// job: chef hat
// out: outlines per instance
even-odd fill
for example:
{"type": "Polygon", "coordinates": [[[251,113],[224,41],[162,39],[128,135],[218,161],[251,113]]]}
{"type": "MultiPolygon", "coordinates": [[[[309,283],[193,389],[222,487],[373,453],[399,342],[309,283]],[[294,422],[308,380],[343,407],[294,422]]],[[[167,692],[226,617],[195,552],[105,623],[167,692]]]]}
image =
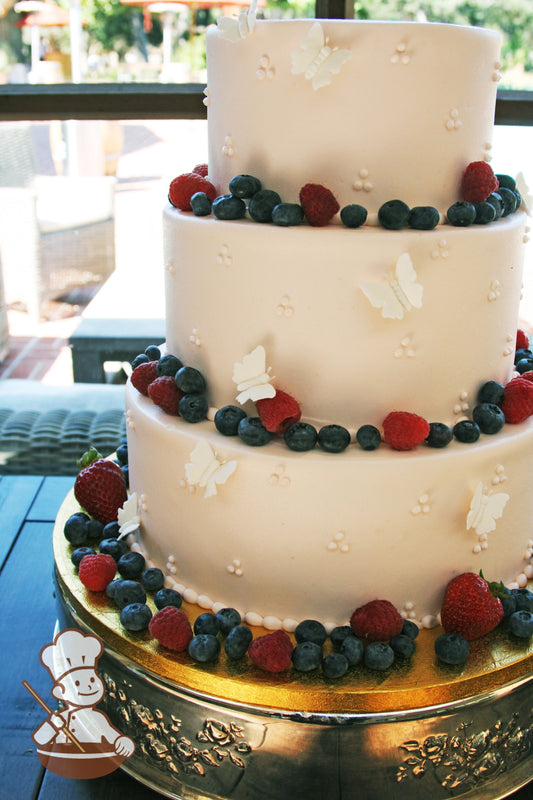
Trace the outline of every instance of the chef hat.
{"type": "Polygon", "coordinates": [[[59,681],[68,673],[77,669],[88,668],[94,669],[97,661],[103,650],[103,642],[98,638],[89,634],[83,634],[79,629],[66,629],[56,636],[53,643],[47,645],[40,651],[40,661],[48,671],[54,681],[59,681]]]}

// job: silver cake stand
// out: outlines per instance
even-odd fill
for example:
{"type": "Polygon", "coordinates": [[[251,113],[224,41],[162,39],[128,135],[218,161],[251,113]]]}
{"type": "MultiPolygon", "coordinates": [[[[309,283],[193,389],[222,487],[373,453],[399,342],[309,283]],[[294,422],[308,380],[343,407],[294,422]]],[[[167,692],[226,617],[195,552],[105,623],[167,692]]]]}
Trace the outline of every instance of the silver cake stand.
{"type": "Polygon", "coordinates": [[[438,631],[421,631],[414,658],[381,674],[357,668],[341,680],[329,683],[320,676],[268,675],[259,672],[245,659],[238,663],[221,660],[214,666],[196,666],[186,654],[171,654],[145,634],[129,634],[121,628],[117,610],[104,594],[87,592],[77,578],[62,531],[65,518],[78,507],[69,496],[60,511],[54,533],[59,628],[75,627],[100,637],[106,646],[97,668],[107,687],[103,708],[117,729],[135,739],[136,751],[121,767],[136,779],[165,796],[179,800],[419,800],[449,798],[500,800],[531,780],[533,773],[533,644],[520,642],[499,631],[472,644],[470,659],[464,668],[444,668],[435,661],[433,643],[438,631]]]}

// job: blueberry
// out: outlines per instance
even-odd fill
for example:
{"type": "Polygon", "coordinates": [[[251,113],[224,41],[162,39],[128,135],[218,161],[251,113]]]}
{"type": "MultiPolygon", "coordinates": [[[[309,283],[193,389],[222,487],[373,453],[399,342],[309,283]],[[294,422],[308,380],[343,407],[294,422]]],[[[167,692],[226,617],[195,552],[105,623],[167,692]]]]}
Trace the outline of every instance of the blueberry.
{"type": "Polygon", "coordinates": [[[418,206],[413,208],[412,208],[409,214],[408,223],[411,228],[419,230],[432,230],[439,224],[440,216],[436,208],[429,206],[418,206]]]}
{"type": "Polygon", "coordinates": [[[182,597],[180,593],[175,590],[166,587],[157,591],[154,597],[154,603],[159,610],[167,606],[173,606],[177,608],[180,608],[182,604],[182,597]]]}
{"type": "Polygon", "coordinates": [[[532,611],[520,610],[512,613],[508,620],[510,632],[516,636],[522,638],[530,638],[533,634],[533,615],[532,611]]]}
{"type": "Polygon", "coordinates": [[[126,465],[128,462],[128,448],[127,443],[122,443],[117,447],[116,452],[117,459],[120,465],[126,465]]]}
{"type": "Polygon", "coordinates": [[[363,657],[364,649],[363,642],[358,638],[352,635],[353,636],[347,636],[342,643],[340,649],[340,653],[346,657],[350,666],[354,666],[360,663],[363,657]]]}
{"type": "Polygon", "coordinates": [[[77,548],[72,552],[71,557],[71,561],[77,569],[81,561],[85,555],[93,555],[97,552],[93,548],[86,546],[82,546],[77,548]]]}
{"type": "Polygon", "coordinates": [[[219,655],[221,647],[220,642],[216,636],[207,633],[203,633],[195,636],[190,642],[188,648],[188,652],[191,658],[197,662],[204,663],[215,660],[219,655]]]}
{"type": "Polygon", "coordinates": [[[409,636],[404,634],[400,634],[390,639],[390,644],[395,654],[404,658],[410,658],[413,654],[415,650],[415,641],[409,636]]]}
{"type": "Polygon", "coordinates": [[[143,363],[148,363],[150,360],[147,355],[143,353],[144,354],[139,354],[132,360],[131,365],[133,371],[137,366],[138,366],[143,363]]]}
{"type": "Polygon", "coordinates": [[[154,345],[150,345],[145,349],[145,354],[148,358],[149,361],[159,361],[161,357],[161,352],[158,346],[154,345]]]}
{"type": "Polygon", "coordinates": [[[142,603],[135,602],[125,606],[120,613],[120,622],[126,630],[133,631],[140,631],[145,630],[148,626],[152,617],[152,613],[148,606],[142,603]]]}
{"type": "Polygon", "coordinates": [[[233,176],[229,184],[229,189],[231,194],[239,198],[243,198],[248,199],[261,190],[261,183],[259,179],[254,176],[243,174],[233,176]]]}
{"type": "Polygon", "coordinates": [[[161,589],[164,584],[164,573],[158,568],[149,568],[142,573],[141,578],[141,583],[147,591],[155,592],[161,589]]]}
{"type": "Polygon", "coordinates": [[[494,221],[496,217],[496,212],[494,207],[492,204],[485,202],[481,202],[474,205],[476,214],[474,222],[476,224],[488,224],[494,221]]]}
{"type": "Polygon", "coordinates": [[[515,367],[519,374],[523,374],[532,370],[533,370],[533,358],[521,358],[516,362],[515,367]]]}
{"type": "Polygon", "coordinates": [[[502,216],[505,217],[515,212],[517,208],[517,199],[515,194],[513,190],[503,187],[498,187],[498,194],[500,195],[503,205],[503,211],[502,216]]]}
{"type": "Polygon", "coordinates": [[[438,422],[430,423],[430,431],[428,436],[425,441],[426,445],[433,448],[442,448],[448,445],[453,440],[453,432],[448,426],[443,423],[438,422]]]}
{"type": "Polygon", "coordinates": [[[120,583],[122,583],[123,579],[117,578],[110,582],[107,586],[105,591],[108,598],[114,601],[116,591],[120,583]]]}
{"type": "Polygon", "coordinates": [[[121,469],[127,489],[129,489],[129,469],[128,465],[123,465],[122,464],[121,469]]]}
{"type": "Polygon", "coordinates": [[[394,651],[390,645],[384,642],[371,642],[364,650],[363,658],[364,664],[367,668],[380,671],[386,670],[393,664],[395,655],[394,651]]]}
{"type": "Polygon", "coordinates": [[[128,552],[120,557],[117,563],[117,567],[120,574],[124,578],[130,578],[134,579],[140,577],[146,567],[145,560],[141,553],[135,552],[128,552]]]}
{"type": "Polygon", "coordinates": [[[125,541],[114,538],[109,538],[101,540],[99,547],[100,552],[110,555],[118,562],[119,559],[128,552],[128,547],[125,541]]]}
{"type": "Polygon", "coordinates": [[[325,678],[332,679],[337,679],[345,675],[349,667],[348,659],[340,653],[330,653],[322,660],[322,671],[325,678]]]}
{"type": "Polygon", "coordinates": [[[284,433],[284,438],[285,442],[290,449],[294,451],[301,452],[310,450],[315,447],[318,437],[316,429],[308,423],[302,422],[298,422],[289,426],[284,433]]]}
{"type": "Polygon", "coordinates": [[[309,672],[318,668],[321,664],[323,656],[322,651],[322,647],[317,643],[310,641],[303,641],[294,648],[291,656],[293,665],[296,670],[300,672],[309,672]]]}
{"type": "Polygon", "coordinates": [[[195,216],[207,216],[211,213],[212,207],[212,203],[206,192],[197,192],[191,196],[190,201],[191,209],[195,216]]]}
{"type": "Polygon", "coordinates": [[[333,629],[330,634],[330,638],[333,646],[335,649],[339,649],[345,639],[349,636],[354,636],[352,629],[348,624],[343,626],[338,626],[333,629]]]}
{"type": "Polygon", "coordinates": [[[159,359],[156,368],[157,375],[160,377],[165,376],[174,377],[183,365],[180,359],[171,354],[166,354],[159,359]]]}
{"type": "Polygon", "coordinates": [[[504,613],[504,618],[507,618],[517,610],[517,600],[515,595],[513,595],[512,591],[504,587],[502,594],[500,597],[504,613]]]}
{"type": "Polygon", "coordinates": [[[206,390],[206,382],[204,377],[200,371],[190,366],[183,366],[176,372],[175,379],[176,384],[179,389],[186,394],[203,394],[206,390]]]}
{"type": "Polygon", "coordinates": [[[120,535],[120,526],[117,520],[112,522],[108,523],[104,526],[102,537],[103,539],[110,538],[118,538],[120,535]]]}
{"type": "Polygon", "coordinates": [[[500,405],[504,398],[504,394],[505,390],[503,385],[495,381],[488,381],[482,385],[478,392],[477,399],[479,404],[486,403],[500,405]]]}
{"type": "Polygon", "coordinates": [[[398,230],[405,227],[408,223],[409,219],[410,211],[409,207],[402,200],[391,200],[383,204],[378,211],[378,220],[382,227],[391,230],[398,230]]]}
{"type": "Polygon", "coordinates": [[[495,174],[499,184],[498,192],[502,188],[506,188],[512,191],[516,190],[516,183],[515,179],[511,176],[506,174],[495,174]]]}
{"type": "Polygon", "coordinates": [[[128,579],[122,579],[115,589],[113,599],[120,609],[132,603],[146,603],[146,593],[142,585],[136,581],[128,579]]]}
{"type": "Polygon", "coordinates": [[[492,205],[494,209],[495,213],[495,220],[500,219],[503,213],[503,204],[501,196],[498,193],[494,192],[487,198],[486,202],[492,205]]]}
{"type": "Polygon", "coordinates": [[[199,615],[194,622],[193,629],[195,634],[208,634],[214,636],[219,632],[219,624],[215,615],[210,612],[206,612],[199,615]]]}
{"type": "Polygon", "coordinates": [[[233,608],[222,608],[215,615],[218,622],[219,628],[222,634],[225,635],[229,634],[233,628],[241,624],[241,617],[238,611],[233,608]]]}
{"type": "Polygon", "coordinates": [[[512,595],[515,597],[516,603],[516,610],[521,611],[523,610],[533,612],[533,592],[525,588],[520,588],[511,590],[512,595]]]}
{"type": "Polygon", "coordinates": [[[231,405],[220,408],[215,414],[214,419],[215,426],[220,433],[227,436],[234,436],[238,434],[238,427],[240,422],[247,416],[245,411],[239,407],[231,405]]]}
{"type": "Polygon", "coordinates": [[[516,211],[521,208],[522,202],[523,202],[522,197],[519,191],[515,189],[513,193],[515,196],[516,203],[515,204],[515,211],[516,211]]]}
{"type": "Polygon", "coordinates": [[[243,200],[231,194],[228,194],[217,197],[212,204],[212,212],[217,219],[224,220],[235,220],[243,218],[246,212],[246,206],[243,200]]]}
{"type": "Polygon", "coordinates": [[[272,221],[272,214],[274,207],[282,203],[281,198],[277,192],[271,190],[261,189],[253,195],[249,203],[248,211],[253,220],[259,223],[268,223],[272,221]]]}
{"type": "Polygon", "coordinates": [[[205,395],[197,394],[186,394],[180,399],[178,407],[180,416],[188,423],[196,423],[205,419],[207,415],[209,407],[208,402],[205,395]]]}
{"type": "Polygon", "coordinates": [[[246,417],[238,423],[238,435],[245,444],[252,446],[262,446],[267,444],[271,440],[272,436],[263,425],[259,417],[246,417]]]}
{"type": "Polygon", "coordinates": [[[351,439],[349,431],[340,425],[330,424],[321,428],[318,433],[318,444],[324,451],[332,453],[339,453],[345,450],[350,443],[351,439]]]}
{"type": "Polygon", "coordinates": [[[465,227],[474,223],[476,215],[475,205],[466,201],[459,201],[449,206],[447,213],[447,218],[450,225],[458,227],[465,227]]]}
{"type": "Polygon", "coordinates": [[[529,349],[524,348],[520,348],[515,351],[514,361],[516,363],[523,359],[528,359],[533,357],[533,352],[529,349]]]}
{"type": "Polygon", "coordinates": [[[64,526],[64,536],[70,543],[76,547],[86,545],[89,539],[87,526],[89,521],[86,515],[81,516],[74,514],[68,518],[64,526]]]}
{"type": "Polygon", "coordinates": [[[413,640],[417,638],[419,633],[419,629],[416,623],[411,620],[404,620],[402,631],[401,630],[402,635],[406,635],[413,639],[413,640]]]}
{"type": "Polygon", "coordinates": [[[304,218],[304,213],[302,208],[300,205],[291,203],[280,203],[273,208],[272,213],[272,222],[276,225],[283,227],[295,226],[301,224],[304,218]]]}
{"type": "Polygon", "coordinates": [[[327,634],[325,627],[321,622],[312,619],[308,619],[299,623],[294,631],[294,635],[297,643],[312,642],[320,646],[322,646],[326,640],[327,634]]]}
{"type": "Polygon", "coordinates": [[[340,216],[342,223],[349,228],[357,228],[361,226],[366,222],[367,216],[367,211],[363,206],[356,204],[349,204],[341,209],[340,216]]]}
{"type": "Polygon", "coordinates": [[[463,420],[455,424],[453,429],[453,433],[456,440],[463,443],[474,443],[480,438],[480,431],[479,427],[475,422],[468,420],[463,420]]]}
{"type": "Polygon", "coordinates": [[[240,624],[230,630],[225,642],[224,647],[227,656],[231,659],[238,659],[244,656],[253,638],[253,635],[251,631],[247,626],[240,624]]]}
{"type": "Polygon", "coordinates": [[[366,451],[371,451],[377,449],[381,443],[381,435],[379,430],[373,425],[366,424],[359,428],[356,434],[356,440],[361,448],[366,451]]]}
{"type": "Polygon", "coordinates": [[[498,433],[503,427],[505,423],[505,417],[502,411],[498,405],[488,403],[484,403],[474,407],[472,414],[473,421],[477,424],[482,433],[492,435],[498,433]]]}
{"type": "Polygon", "coordinates": [[[459,634],[455,633],[443,633],[435,641],[434,646],[435,652],[439,660],[446,664],[453,665],[459,665],[465,663],[469,654],[469,645],[467,640],[459,634]]]}

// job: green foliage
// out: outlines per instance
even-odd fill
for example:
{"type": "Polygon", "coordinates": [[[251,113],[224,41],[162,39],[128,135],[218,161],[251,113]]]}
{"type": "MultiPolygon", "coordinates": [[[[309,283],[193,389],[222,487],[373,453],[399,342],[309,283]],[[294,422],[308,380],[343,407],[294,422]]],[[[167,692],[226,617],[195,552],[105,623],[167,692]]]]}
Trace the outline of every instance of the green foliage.
{"type": "MultiPolygon", "coordinates": [[[[142,36],[142,11],[138,8],[125,5],[118,0],[85,0],[83,5],[86,28],[91,38],[100,44],[104,52],[116,51],[121,59],[131,47],[135,45],[142,47],[140,40],[142,36]]],[[[152,29],[146,35],[146,41],[157,47],[162,41],[162,33],[159,19],[153,14],[152,29]]]]}

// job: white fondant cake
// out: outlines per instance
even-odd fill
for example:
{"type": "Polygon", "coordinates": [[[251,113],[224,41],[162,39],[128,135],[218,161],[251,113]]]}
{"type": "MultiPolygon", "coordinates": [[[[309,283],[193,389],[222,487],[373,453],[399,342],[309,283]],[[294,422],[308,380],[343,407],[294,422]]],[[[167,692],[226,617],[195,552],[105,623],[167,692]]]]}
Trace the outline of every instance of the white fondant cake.
{"type": "MultiPolygon", "coordinates": [[[[406,616],[428,626],[435,624],[446,584],[456,573],[481,570],[489,577],[524,586],[531,576],[533,499],[527,479],[533,469],[533,423],[510,425],[469,445],[455,441],[442,450],[422,446],[404,453],[385,446],[366,453],[354,442],[342,453],[292,452],[279,437],[261,448],[220,434],[210,420],[190,424],[161,410],[129,384],[126,388],[130,487],[138,495],[141,524],[138,545],[184,596],[204,608],[237,607],[249,623],[291,629],[302,619],[317,618],[331,626],[345,623],[357,605],[385,596],[406,616]]],[[[410,412],[452,426],[472,413],[479,387],[489,379],[505,384],[512,377],[526,225],[523,211],[490,224],[461,228],[442,223],[432,231],[386,230],[370,225],[354,231],[341,226],[280,228],[253,222],[198,218],[169,207],[165,213],[167,351],[204,373],[212,409],[236,403],[244,359],[253,352],[265,353],[254,379],[286,391],[301,405],[302,418],[318,427],[331,422],[354,431],[364,424],[379,426],[391,410],[410,412]]],[[[459,198],[462,175],[469,162],[489,158],[498,65],[498,38],[493,32],[444,25],[354,22],[248,22],[237,29],[222,27],[208,31],[209,177],[222,195],[234,174],[250,173],[294,203],[303,184],[314,182],[329,187],[341,205],[359,202],[375,214],[383,202],[399,197],[410,206],[432,204],[442,213],[459,198]]],[[[255,416],[252,400],[243,407],[255,416]]]]}

